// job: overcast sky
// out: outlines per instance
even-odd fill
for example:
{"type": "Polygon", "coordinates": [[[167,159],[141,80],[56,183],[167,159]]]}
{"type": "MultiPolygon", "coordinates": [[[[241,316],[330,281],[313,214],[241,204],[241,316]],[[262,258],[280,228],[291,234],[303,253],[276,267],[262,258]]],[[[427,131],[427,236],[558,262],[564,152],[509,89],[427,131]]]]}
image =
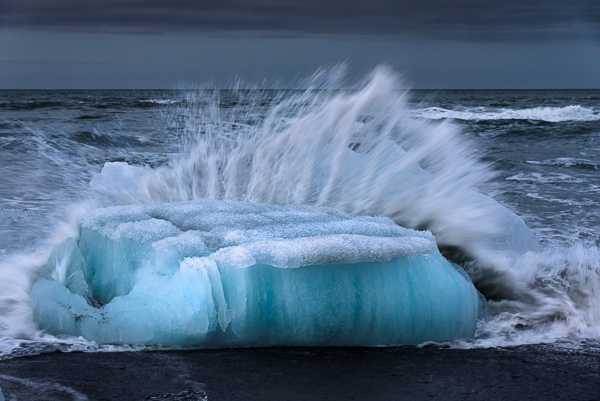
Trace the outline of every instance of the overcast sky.
{"type": "Polygon", "coordinates": [[[600,88],[600,0],[512,0],[496,1],[474,0],[374,0],[366,1],[344,0],[195,0],[0,0],[0,88],[173,88],[183,84],[192,85],[211,81],[220,86],[230,85],[236,78],[282,85],[293,85],[319,68],[347,62],[351,75],[360,76],[378,64],[387,63],[403,73],[409,85],[416,88],[600,88]]]}

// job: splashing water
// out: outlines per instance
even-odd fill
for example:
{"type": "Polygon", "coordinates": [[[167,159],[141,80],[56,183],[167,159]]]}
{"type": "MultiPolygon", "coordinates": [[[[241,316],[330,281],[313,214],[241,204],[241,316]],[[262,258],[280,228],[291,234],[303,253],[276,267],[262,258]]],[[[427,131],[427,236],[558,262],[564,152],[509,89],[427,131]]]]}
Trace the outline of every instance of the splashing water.
{"type": "Polygon", "coordinates": [[[490,302],[490,313],[492,317],[489,322],[479,324],[477,338],[467,341],[457,341],[455,345],[463,347],[488,347],[560,342],[577,345],[581,340],[598,340],[600,336],[600,250],[596,247],[585,247],[581,244],[565,248],[547,249],[539,253],[527,253],[515,261],[512,267],[513,276],[511,282],[520,287],[522,292],[527,296],[517,300],[503,300],[490,302]]]}
{"type": "Polygon", "coordinates": [[[217,97],[206,107],[206,94],[202,92],[188,95],[185,108],[176,110],[174,119],[184,120],[179,128],[184,139],[184,157],[177,159],[168,167],[156,169],[113,163],[105,165],[101,174],[94,177],[90,185],[117,204],[175,202],[199,199],[223,199],[282,204],[305,204],[334,207],[356,215],[388,216],[402,226],[431,230],[441,245],[473,248],[479,237],[502,233],[498,216],[490,212],[491,205],[473,194],[473,187],[491,176],[487,167],[477,161],[469,144],[459,136],[457,128],[447,123],[435,124],[411,119],[408,113],[408,93],[399,89],[399,78],[384,67],[375,71],[361,89],[355,92],[309,91],[276,101],[258,125],[245,123],[257,114],[251,107],[243,116],[236,110],[219,108],[217,97]]]}
{"type": "MultiPolygon", "coordinates": [[[[180,150],[167,165],[152,168],[125,162],[108,162],[91,180],[89,188],[80,188],[86,194],[53,235],[33,252],[4,258],[0,266],[0,333],[6,347],[14,347],[14,340],[59,341],[37,331],[32,319],[28,293],[40,267],[49,256],[49,245],[69,236],[77,237],[76,217],[96,207],[119,204],[161,203],[203,199],[221,199],[282,204],[305,204],[334,207],[355,215],[387,216],[403,227],[432,230],[441,248],[462,250],[460,259],[480,290],[490,297],[491,315],[488,322],[480,322],[475,339],[451,343],[460,347],[513,345],[575,339],[600,339],[600,261],[598,248],[580,245],[539,251],[535,240],[521,219],[492,200],[479,194],[476,189],[493,177],[490,167],[479,161],[475,147],[454,124],[414,118],[409,101],[409,92],[402,90],[399,77],[387,68],[377,68],[356,91],[338,91],[330,87],[272,94],[258,91],[238,91],[233,100],[221,98],[219,90],[183,91],[176,100],[162,101],[167,131],[179,135],[180,150]]],[[[73,349],[91,349],[89,344],[83,345],[72,340],[73,349]]],[[[88,168],[89,164],[81,163],[80,173],[88,168]]]]}

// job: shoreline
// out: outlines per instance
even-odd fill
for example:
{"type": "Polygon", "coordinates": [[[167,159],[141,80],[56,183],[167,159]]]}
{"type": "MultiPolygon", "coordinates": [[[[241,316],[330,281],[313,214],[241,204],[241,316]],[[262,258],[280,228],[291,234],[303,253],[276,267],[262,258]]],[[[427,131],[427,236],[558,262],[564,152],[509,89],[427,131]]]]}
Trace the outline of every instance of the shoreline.
{"type": "Polygon", "coordinates": [[[600,359],[596,352],[534,345],[510,348],[464,349],[400,347],[384,348],[340,347],[291,347],[174,351],[109,352],[91,353],[77,352],[67,353],[57,352],[0,361],[0,386],[6,400],[305,400],[424,400],[428,399],[453,400],[598,400],[600,396],[600,359]]]}

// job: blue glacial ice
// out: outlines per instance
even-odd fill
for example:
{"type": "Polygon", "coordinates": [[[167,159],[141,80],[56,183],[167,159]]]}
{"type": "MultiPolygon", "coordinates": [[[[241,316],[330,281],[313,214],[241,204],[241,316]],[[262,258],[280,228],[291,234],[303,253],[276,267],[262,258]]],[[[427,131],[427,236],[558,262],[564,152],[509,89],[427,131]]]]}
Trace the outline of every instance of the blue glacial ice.
{"type": "Polygon", "coordinates": [[[414,344],[473,336],[480,307],[480,295],[464,272],[441,257],[432,234],[403,228],[384,217],[355,217],[333,209],[222,201],[200,201],[168,204],[123,206],[98,209],[80,219],[81,230],[79,239],[70,238],[55,246],[30,294],[34,317],[40,329],[52,334],[78,336],[100,343],[224,346],[319,345],[377,345],[414,344]]]}

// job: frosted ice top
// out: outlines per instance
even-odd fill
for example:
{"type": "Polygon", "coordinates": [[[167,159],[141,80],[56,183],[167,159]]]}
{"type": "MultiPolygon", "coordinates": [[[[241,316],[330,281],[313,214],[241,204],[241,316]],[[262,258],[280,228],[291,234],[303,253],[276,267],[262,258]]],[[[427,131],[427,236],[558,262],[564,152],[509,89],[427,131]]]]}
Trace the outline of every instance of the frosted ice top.
{"type": "Polygon", "coordinates": [[[478,311],[478,294],[468,277],[440,256],[432,234],[401,228],[386,218],[356,217],[331,209],[220,201],[196,202],[115,207],[95,210],[82,218],[80,240],[69,239],[55,246],[31,293],[34,318],[40,328],[52,334],[79,336],[101,343],[200,345],[213,346],[326,345],[374,345],[415,344],[430,340],[445,340],[474,335],[478,311]]]}

